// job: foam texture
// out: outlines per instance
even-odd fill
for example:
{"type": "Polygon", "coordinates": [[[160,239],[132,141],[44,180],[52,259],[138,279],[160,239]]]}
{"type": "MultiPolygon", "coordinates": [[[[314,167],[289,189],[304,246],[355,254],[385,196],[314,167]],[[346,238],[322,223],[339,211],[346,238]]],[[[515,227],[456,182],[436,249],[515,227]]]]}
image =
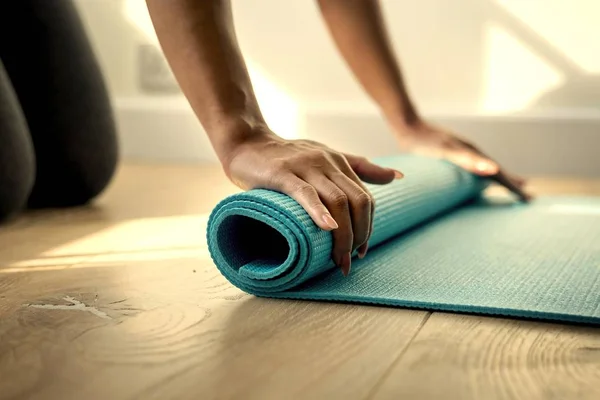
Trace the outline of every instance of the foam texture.
{"type": "Polygon", "coordinates": [[[248,293],[263,297],[366,303],[394,306],[600,324],[600,199],[585,197],[542,197],[529,204],[521,204],[507,198],[492,198],[481,196],[488,183],[445,161],[411,155],[401,155],[375,160],[377,164],[400,169],[406,178],[383,186],[368,185],[376,201],[373,234],[369,243],[369,252],[363,260],[353,257],[351,276],[345,278],[331,260],[332,234],[317,227],[298,203],[288,196],[269,190],[253,190],[235,194],[222,200],[212,212],[208,223],[207,238],[210,254],[222,274],[235,286],[248,293]]]}

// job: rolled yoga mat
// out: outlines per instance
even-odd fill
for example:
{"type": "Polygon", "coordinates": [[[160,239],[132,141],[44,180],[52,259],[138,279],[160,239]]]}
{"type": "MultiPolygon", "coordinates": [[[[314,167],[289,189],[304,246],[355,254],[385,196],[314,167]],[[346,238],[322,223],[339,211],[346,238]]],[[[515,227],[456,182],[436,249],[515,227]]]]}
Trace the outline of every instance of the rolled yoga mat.
{"type": "Polygon", "coordinates": [[[345,278],[331,260],[332,234],[320,229],[298,203],[284,194],[262,189],[238,193],[224,199],[215,207],[208,221],[207,241],[214,263],[231,284],[250,294],[262,297],[365,303],[392,306],[600,324],[600,198],[584,197],[541,197],[526,205],[507,198],[490,198],[483,195],[487,182],[446,161],[412,155],[375,159],[376,164],[401,170],[406,177],[387,185],[367,185],[376,201],[373,231],[367,256],[361,260],[353,256],[351,274],[345,278]]]}

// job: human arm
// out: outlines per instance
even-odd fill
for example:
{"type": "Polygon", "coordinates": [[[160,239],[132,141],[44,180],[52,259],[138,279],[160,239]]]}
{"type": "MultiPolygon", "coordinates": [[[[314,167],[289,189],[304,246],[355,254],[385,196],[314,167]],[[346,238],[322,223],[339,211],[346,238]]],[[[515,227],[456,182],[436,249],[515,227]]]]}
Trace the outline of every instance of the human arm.
{"type": "Polygon", "coordinates": [[[242,189],[265,188],[276,190],[289,195],[301,204],[318,226],[332,232],[334,240],[333,259],[346,275],[350,271],[350,253],[358,248],[360,256],[365,256],[367,242],[372,230],[373,200],[362,181],[384,184],[402,176],[399,172],[379,167],[360,157],[340,153],[319,143],[301,140],[284,140],[269,129],[261,113],[235,34],[230,1],[224,0],[203,1],[193,0],[147,0],[148,8],[161,46],[183,92],[206,132],[227,176],[242,189]]]}
{"type": "Polygon", "coordinates": [[[506,187],[524,200],[529,199],[529,195],[523,191],[523,179],[506,174],[498,164],[472,144],[446,129],[432,125],[422,118],[410,97],[399,65],[388,36],[380,3],[376,0],[317,0],[322,15],[335,44],[352,72],[368,95],[379,107],[383,115],[394,131],[401,145],[409,150],[447,159],[476,174],[490,177],[506,187]]]}

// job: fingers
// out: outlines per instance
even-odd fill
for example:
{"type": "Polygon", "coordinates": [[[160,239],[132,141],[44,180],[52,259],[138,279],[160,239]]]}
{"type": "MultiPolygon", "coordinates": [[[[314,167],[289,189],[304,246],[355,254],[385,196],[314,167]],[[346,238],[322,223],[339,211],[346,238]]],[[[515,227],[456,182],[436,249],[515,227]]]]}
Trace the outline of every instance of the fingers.
{"type": "Polygon", "coordinates": [[[525,192],[523,188],[523,184],[520,184],[516,181],[507,176],[504,172],[500,171],[499,173],[492,178],[494,180],[501,185],[505,187],[513,193],[518,196],[521,201],[526,202],[531,201],[533,197],[529,194],[525,192]]]}
{"type": "MultiPolygon", "coordinates": [[[[507,174],[499,168],[498,164],[493,161],[484,153],[469,143],[465,142],[461,142],[469,151],[470,153],[474,155],[472,159],[486,160],[485,162],[489,162],[493,164],[494,168],[480,164],[484,166],[484,171],[480,171],[477,175],[488,176],[495,181],[506,188],[513,193],[518,196],[521,201],[528,202],[532,200],[533,196],[525,192],[523,188],[526,182],[523,178],[516,176],[507,174]],[[493,169],[497,170],[493,173],[493,169]]],[[[472,161],[476,166],[477,162],[472,161]]],[[[477,173],[473,170],[470,171],[477,173]]]]}
{"type": "MultiPolygon", "coordinates": [[[[373,220],[375,212],[375,200],[369,191],[352,168],[346,156],[340,154],[338,159],[336,160],[341,171],[354,183],[367,194],[370,200],[370,216],[367,236],[364,241],[359,239],[355,239],[354,247],[358,246],[358,257],[362,259],[365,257],[368,249],[368,242],[372,234],[373,228],[373,220]]],[[[396,180],[404,176],[399,171],[394,171],[396,180]]],[[[355,233],[357,228],[354,225],[355,233]]],[[[331,179],[335,182],[337,179],[331,179]]]]}
{"type": "Polygon", "coordinates": [[[306,211],[317,226],[324,230],[329,231],[335,230],[339,228],[338,224],[327,208],[322,202],[315,188],[310,184],[291,173],[281,174],[276,181],[272,182],[273,189],[278,190],[288,195],[298,202],[306,211]]]}
{"type": "Polygon", "coordinates": [[[459,165],[469,171],[477,175],[490,178],[506,188],[518,196],[520,200],[526,202],[530,201],[532,197],[523,190],[524,179],[520,178],[514,178],[510,177],[499,168],[498,164],[484,157],[474,156],[470,155],[466,156],[459,156],[453,155],[454,159],[460,158],[463,161],[455,162],[459,165]]]}
{"type": "Polygon", "coordinates": [[[311,151],[309,164],[301,163],[286,168],[288,172],[283,172],[281,167],[271,178],[270,187],[288,195],[298,202],[307,212],[316,225],[325,230],[332,231],[333,241],[332,258],[346,276],[350,273],[352,252],[357,249],[360,258],[366,255],[368,241],[372,232],[374,209],[374,200],[361,180],[376,184],[384,184],[404,176],[398,171],[378,166],[361,157],[343,155],[335,152],[311,151]]]}
{"type": "MultiPolygon", "coordinates": [[[[358,211],[352,211],[351,205],[354,201],[350,199],[355,196],[356,189],[347,190],[349,185],[339,186],[322,173],[317,172],[306,178],[308,182],[314,187],[323,203],[327,208],[340,227],[332,232],[334,242],[334,246],[332,252],[332,258],[346,276],[349,274],[351,265],[351,254],[355,240],[355,235],[364,236],[359,229],[354,229],[353,216],[358,217],[358,211]],[[347,187],[345,191],[343,187],[347,187]]],[[[364,230],[364,221],[356,225],[360,227],[364,230]]]]}
{"type": "Polygon", "coordinates": [[[335,156],[325,168],[314,169],[296,174],[292,171],[278,174],[272,179],[270,186],[274,189],[287,194],[295,200],[305,209],[317,226],[332,233],[334,242],[332,252],[332,258],[346,276],[350,273],[352,251],[360,247],[359,254],[363,258],[367,249],[366,244],[370,236],[372,228],[372,217],[374,209],[374,202],[371,195],[341,155],[339,161],[335,156]]]}
{"type": "Polygon", "coordinates": [[[507,173],[507,177],[511,180],[518,186],[522,189],[523,187],[527,182],[528,181],[524,178],[513,174],[508,175],[507,173]]]}
{"type": "Polygon", "coordinates": [[[472,151],[462,150],[447,150],[445,156],[450,161],[464,169],[474,174],[481,176],[491,176],[499,173],[499,165],[487,157],[481,156],[472,151]]]}
{"type": "Polygon", "coordinates": [[[370,236],[372,223],[372,213],[371,215],[373,200],[371,195],[366,189],[355,182],[342,172],[332,174],[329,178],[347,195],[352,223],[353,236],[352,251],[353,251],[366,242],[370,236]]]}
{"type": "Polygon", "coordinates": [[[374,200],[371,204],[371,226],[367,240],[358,248],[358,255],[359,259],[363,259],[365,257],[368,250],[368,244],[370,239],[373,232],[373,220],[375,213],[375,204],[374,200]]]}
{"type": "Polygon", "coordinates": [[[354,231],[348,195],[321,172],[313,175],[311,181],[306,181],[291,173],[280,175],[276,182],[273,182],[273,187],[288,195],[298,202],[307,212],[315,223],[322,229],[332,231],[334,246],[332,253],[332,258],[345,276],[349,275],[351,264],[351,256],[354,240],[354,231]]]}
{"type": "Polygon", "coordinates": [[[377,184],[386,184],[391,182],[395,179],[399,179],[404,176],[401,172],[393,169],[385,168],[379,166],[372,163],[365,158],[352,155],[344,154],[344,155],[350,166],[360,179],[368,183],[377,184]]]}

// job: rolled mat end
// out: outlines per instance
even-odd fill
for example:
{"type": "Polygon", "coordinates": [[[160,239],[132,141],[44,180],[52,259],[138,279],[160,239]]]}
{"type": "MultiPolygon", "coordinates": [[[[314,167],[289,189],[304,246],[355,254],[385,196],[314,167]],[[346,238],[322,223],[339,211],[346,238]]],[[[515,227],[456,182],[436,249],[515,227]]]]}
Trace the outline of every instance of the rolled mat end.
{"type": "MultiPolygon", "coordinates": [[[[289,196],[270,190],[256,189],[232,195],[222,200],[213,210],[209,218],[207,230],[207,239],[209,251],[215,264],[220,271],[233,285],[250,294],[265,295],[289,290],[335,267],[331,259],[332,243],[332,234],[319,228],[301,206],[289,196]]],[[[386,185],[367,185],[376,202],[373,231],[369,244],[371,248],[466,201],[479,195],[486,187],[485,181],[446,161],[414,155],[400,155],[373,160],[379,165],[397,169],[403,172],[406,177],[386,185]]]]}

